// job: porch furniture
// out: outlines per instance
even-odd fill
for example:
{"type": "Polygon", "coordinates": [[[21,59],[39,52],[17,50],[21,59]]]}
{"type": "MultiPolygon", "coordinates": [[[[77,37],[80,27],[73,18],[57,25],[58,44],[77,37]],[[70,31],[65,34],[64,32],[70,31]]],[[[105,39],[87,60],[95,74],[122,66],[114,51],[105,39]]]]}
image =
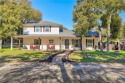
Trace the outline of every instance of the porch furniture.
{"type": "Polygon", "coordinates": [[[40,49],[40,45],[30,45],[30,49],[36,50],[34,49],[40,49]]]}
{"type": "Polygon", "coordinates": [[[34,49],[33,45],[30,45],[30,49],[34,49]]]}
{"type": "Polygon", "coordinates": [[[50,49],[50,45],[47,45],[47,49],[50,49]]]}
{"type": "Polygon", "coordinates": [[[47,49],[55,49],[55,45],[47,45],[47,49]]]}

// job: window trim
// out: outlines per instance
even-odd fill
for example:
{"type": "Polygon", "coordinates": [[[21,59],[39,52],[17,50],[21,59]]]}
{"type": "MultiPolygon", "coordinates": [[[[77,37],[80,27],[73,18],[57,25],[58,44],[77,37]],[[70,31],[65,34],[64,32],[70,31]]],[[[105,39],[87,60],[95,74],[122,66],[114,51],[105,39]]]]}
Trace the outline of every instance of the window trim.
{"type": "Polygon", "coordinates": [[[51,31],[51,26],[43,26],[43,32],[46,32],[48,31],[45,31],[45,27],[49,27],[49,31],[48,32],[52,32],[51,31]]]}
{"type": "Polygon", "coordinates": [[[41,26],[34,26],[34,32],[43,32],[41,30],[41,26]],[[39,27],[39,31],[36,31],[36,27],[39,27]]]}
{"type": "MultiPolygon", "coordinates": [[[[88,45],[88,40],[91,40],[92,41],[91,46],[92,48],[93,46],[93,39],[87,39],[86,42],[86,47],[91,47],[89,46],[88,45]]],[[[89,44],[90,44],[90,43],[89,42],[89,44]]]]}
{"type": "Polygon", "coordinates": [[[41,39],[34,39],[34,45],[41,45],[41,39]],[[35,41],[38,40],[39,44],[36,44],[35,41]]]}

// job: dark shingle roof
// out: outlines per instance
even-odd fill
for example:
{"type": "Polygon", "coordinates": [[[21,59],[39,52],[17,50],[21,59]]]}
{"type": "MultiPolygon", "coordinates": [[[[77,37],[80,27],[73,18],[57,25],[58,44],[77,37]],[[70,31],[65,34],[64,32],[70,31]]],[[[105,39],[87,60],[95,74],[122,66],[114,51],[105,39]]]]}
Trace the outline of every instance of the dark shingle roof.
{"type": "Polygon", "coordinates": [[[53,22],[45,21],[41,21],[38,23],[33,23],[25,24],[23,25],[27,27],[30,26],[28,27],[35,26],[48,26],[59,27],[63,27],[61,26],[63,25],[59,24],[53,22]]]}
{"type": "Polygon", "coordinates": [[[86,37],[93,37],[91,36],[99,37],[99,33],[96,31],[88,31],[90,32],[86,33],[86,37]]]}

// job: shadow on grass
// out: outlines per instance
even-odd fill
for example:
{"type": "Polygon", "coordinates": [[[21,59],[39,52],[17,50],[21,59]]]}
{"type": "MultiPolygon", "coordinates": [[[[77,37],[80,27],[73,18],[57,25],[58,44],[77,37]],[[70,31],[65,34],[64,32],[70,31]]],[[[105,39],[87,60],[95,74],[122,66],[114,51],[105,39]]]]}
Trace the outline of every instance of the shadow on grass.
{"type": "MultiPolygon", "coordinates": [[[[57,69],[55,69],[51,68],[52,64],[48,64],[44,64],[44,65],[40,63],[32,63],[34,64],[29,64],[21,65],[21,66],[19,65],[12,69],[4,75],[2,77],[0,80],[0,83],[10,83],[8,82],[17,83],[121,83],[121,80],[124,83],[125,80],[124,77],[125,72],[124,69],[121,68],[121,69],[106,67],[105,69],[102,65],[98,64],[85,64],[85,63],[81,65],[82,64],[76,63],[71,63],[69,64],[74,66],[72,67],[75,67],[70,70],[67,69],[64,65],[65,64],[53,64],[61,68],[57,69]],[[119,80],[116,78],[122,77],[124,78],[120,80],[119,80]],[[119,75],[116,77],[112,75],[114,75],[119,75]],[[111,77],[109,76],[108,78],[108,75],[111,75],[111,77]],[[81,66],[84,66],[82,69],[81,66]]],[[[68,69],[70,67],[69,65],[68,69]]]]}
{"type": "Polygon", "coordinates": [[[73,54],[81,57],[83,58],[81,59],[74,59],[75,61],[82,62],[106,62],[115,63],[113,62],[121,63],[125,63],[125,53],[121,52],[118,54],[113,53],[115,52],[110,52],[109,56],[108,54],[107,56],[106,52],[94,51],[80,51],[73,54]]]}
{"type": "Polygon", "coordinates": [[[14,56],[8,55],[4,56],[0,56],[0,62],[9,62],[13,61],[22,62],[33,62],[38,61],[47,57],[48,55],[48,54],[41,52],[37,52],[33,53],[24,53],[14,56]]]}

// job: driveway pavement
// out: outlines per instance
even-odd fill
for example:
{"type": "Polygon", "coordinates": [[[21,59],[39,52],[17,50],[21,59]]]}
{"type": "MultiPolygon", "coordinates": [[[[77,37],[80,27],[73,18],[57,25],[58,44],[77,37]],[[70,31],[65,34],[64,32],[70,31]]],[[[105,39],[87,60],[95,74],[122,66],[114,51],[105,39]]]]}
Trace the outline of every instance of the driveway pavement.
{"type": "Polygon", "coordinates": [[[62,60],[62,56],[63,57],[67,55],[64,53],[60,54],[59,54],[54,57],[51,63],[44,62],[32,63],[12,63],[8,64],[2,63],[0,65],[0,83],[125,83],[125,64],[117,63],[93,63],[89,64],[85,63],[67,62],[65,64],[62,60]]]}

